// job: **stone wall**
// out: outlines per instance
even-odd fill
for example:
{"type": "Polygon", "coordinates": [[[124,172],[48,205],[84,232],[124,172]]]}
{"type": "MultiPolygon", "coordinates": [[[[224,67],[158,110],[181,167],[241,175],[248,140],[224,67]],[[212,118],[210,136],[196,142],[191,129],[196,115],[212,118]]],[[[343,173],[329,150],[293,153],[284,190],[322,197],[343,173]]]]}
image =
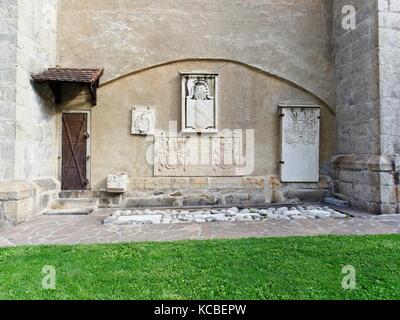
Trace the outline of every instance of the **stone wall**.
{"type": "Polygon", "coordinates": [[[337,153],[342,154],[379,154],[379,94],[378,79],[379,75],[378,66],[378,32],[377,27],[378,21],[376,0],[358,1],[336,0],[334,4],[334,44],[336,79],[337,97],[337,121],[338,125],[337,140],[337,153]],[[357,8],[356,30],[345,30],[342,26],[342,6],[352,4],[357,8]]]}
{"type": "Polygon", "coordinates": [[[331,0],[259,0],[255,1],[243,0],[112,0],[61,0],[59,15],[58,64],[65,66],[105,66],[104,82],[134,71],[168,62],[186,59],[222,59],[236,61],[250,65],[280,77],[287,79],[308,90],[330,104],[334,105],[333,66],[331,56],[331,0]]]}
{"type": "Polygon", "coordinates": [[[56,63],[57,14],[58,0],[19,0],[18,20],[17,53],[16,106],[16,119],[17,123],[16,140],[15,180],[26,180],[55,177],[56,169],[55,124],[55,111],[54,104],[46,86],[35,86],[30,75],[41,72],[56,63]]]}
{"type": "MultiPolygon", "coordinates": [[[[378,29],[377,0],[358,1],[336,0],[333,5],[334,17],[333,33],[334,37],[335,68],[337,101],[336,109],[337,113],[337,152],[339,156],[333,160],[335,184],[335,192],[350,200],[354,206],[372,210],[376,210],[380,201],[378,195],[379,187],[370,180],[368,166],[369,159],[379,154],[379,80],[378,57],[378,29]],[[346,5],[354,5],[357,11],[356,20],[356,28],[347,30],[342,27],[343,14],[341,9],[346,5]],[[361,162],[360,166],[356,165],[361,162]]],[[[379,157],[375,157],[378,161],[379,167],[379,157]]]]}
{"type": "Polygon", "coordinates": [[[382,154],[391,156],[395,154],[400,154],[400,129],[399,125],[400,121],[400,32],[400,1],[390,0],[379,1],[379,62],[380,98],[381,108],[380,112],[381,136],[381,150],[382,154]]]}
{"type": "Polygon", "coordinates": [[[398,105],[399,80],[397,71],[399,62],[398,54],[400,41],[399,34],[399,10],[397,1],[374,1],[346,1],[336,0],[334,4],[334,42],[337,97],[337,156],[333,161],[333,173],[335,181],[335,192],[351,201],[354,206],[378,213],[394,213],[399,212],[394,160],[394,155],[399,152],[398,105]],[[343,5],[353,5],[357,11],[355,31],[342,29],[342,9],[343,5]]]}
{"type": "Polygon", "coordinates": [[[130,181],[127,192],[123,194],[111,194],[104,190],[61,192],[60,198],[94,198],[99,199],[99,207],[106,208],[173,207],[220,206],[233,206],[246,207],[258,205],[265,205],[265,203],[295,203],[299,201],[310,202],[320,202],[329,194],[331,185],[329,177],[322,177],[319,184],[286,184],[282,185],[276,175],[267,177],[194,177],[190,178],[180,177],[173,178],[165,177],[154,177],[148,178],[133,177],[130,181]]]}
{"type": "Polygon", "coordinates": [[[14,144],[15,136],[15,107],[16,95],[15,91],[16,71],[15,65],[17,50],[17,0],[1,0],[0,3],[0,181],[5,180],[12,179],[14,175],[14,162],[15,148],[14,144]]]}
{"type": "Polygon", "coordinates": [[[379,68],[380,102],[380,134],[381,154],[386,158],[391,159],[395,166],[389,174],[382,173],[380,184],[381,188],[380,193],[382,205],[382,211],[387,212],[400,212],[399,178],[399,165],[398,156],[400,153],[400,81],[400,2],[393,0],[381,0],[379,3],[379,68]]]}
{"type": "Polygon", "coordinates": [[[0,1],[0,33],[5,29],[5,34],[0,34],[1,47],[0,64],[0,81],[1,85],[0,98],[0,182],[0,205],[3,209],[3,218],[15,224],[45,210],[48,202],[57,192],[58,183],[54,180],[56,176],[56,141],[55,110],[49,90],[44,86],[36,86],[31,79],[31,75],[42,71],[50,66],[54,66],[56,61],[56,36],[58,0],[20,0],[16,1],[0,1]]]}

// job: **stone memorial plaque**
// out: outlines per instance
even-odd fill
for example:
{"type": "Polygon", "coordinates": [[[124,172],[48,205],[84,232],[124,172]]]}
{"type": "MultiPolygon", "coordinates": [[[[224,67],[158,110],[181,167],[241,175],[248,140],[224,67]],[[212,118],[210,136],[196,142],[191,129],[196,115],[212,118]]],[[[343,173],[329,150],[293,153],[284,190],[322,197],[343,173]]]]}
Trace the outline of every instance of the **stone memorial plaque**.
{"type": "Polygon", "coordinates": [[[115,173],[109,175],[107,181],[107,192],[112,193],[123,193],[127,191],[128,185],[128,173],[115,173]]]}
{"type": "Polygon", "coordinates": [[[185,133],[214,133],[218,132],[218,75],[214,74],[200,73],[182,73],[182,131],[185,133]]]}
{"type": "Polygon", "coordinates": [[[161,136],[155,138],[155,161],[154,172],[155,176],[176,177],[206,177],[210,176],[223,177],[243,176],[245,169],[245,160],[242,156],[243,149],[242,146],[242,136],[234,134],[229,136],[193,137],[184,138],[178,137],[169,137],[161,136]]]}
{"type": "Polygon", "coordinates": [[[155,110],[151,109],[147,107],[134,107],[132,110],[132,126],[131,133],[134,135],[155,135],[155,110]]]}
{"type": "Polygon", "coordinates": [[[282,143],[281,147],[282,151],[281,174],[281,178],[282,182],[319,182],[320,122],[320,108],[308,106],[306,107],[281,107],[281,135],[282,143]]]}

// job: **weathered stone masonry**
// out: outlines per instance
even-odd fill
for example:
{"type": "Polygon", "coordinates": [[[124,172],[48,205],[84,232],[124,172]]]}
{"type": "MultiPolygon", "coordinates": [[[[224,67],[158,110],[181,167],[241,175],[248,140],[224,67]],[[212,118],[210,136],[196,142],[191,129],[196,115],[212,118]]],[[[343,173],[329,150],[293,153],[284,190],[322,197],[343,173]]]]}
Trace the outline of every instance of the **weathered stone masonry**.
{"type": "Polygon", "coordinates": [[[14,175],[14,152],[15,154],[14,144],[16,132],[15,131],[15,106],[16,96],[15,91],[16,71],[15,66],[17,46],[16,48],[17,34],[17,0],[1,0],[0,3],[0,138],[0,180],[8,179],[12,179],[14,175]]]}
{"type": "Polygon", "coordinates": [[[399,81],[398,64],[400,14],[398,1],[389,0],[347,1],[338,0],[334,2],[334,40],[337,104],[337,156],[333,161],[333,171],[335,182],[335,192],[350,200],[354,206],[375,212],[388,213],[398,213],[398,189],[396,185],[395,155],[399,153],[399,104],[398,95],[399,81]],[[352,3],[357,9],[356,30],[346,30],[342,28],[341,7],[352,3]]]}
{"type": "Polygon", "coordinates": [[[0,202],[2,210],[6,212],[6,218],[12,222],[19,222],[46,209],[49,201],[56,194],[58,187],[55,178],[56,174],[55,117],[54,105],[48,91],[42,89],[39,94],[31,80],[31,74],[42,70],[55,64],[56,54],[56,42],[57,0],[1,0],[0,5],[0,135],[0,202]]]}

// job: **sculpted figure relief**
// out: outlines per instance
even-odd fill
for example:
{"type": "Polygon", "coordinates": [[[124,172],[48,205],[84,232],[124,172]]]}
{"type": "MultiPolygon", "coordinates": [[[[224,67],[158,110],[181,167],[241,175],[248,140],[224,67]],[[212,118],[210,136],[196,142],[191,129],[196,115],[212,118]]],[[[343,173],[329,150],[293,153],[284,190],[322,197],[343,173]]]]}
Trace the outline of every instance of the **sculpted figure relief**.
{"type": "Polygon", "coordinates": [[[154,135],[155,127],[155,111],[149,108],[139,107],[132,109],[132,132],[130,132],[134,135],[154,135]]]}
{"type": "Polygon", "coordinates": [[[217,127],[217,103],[215,95],[216,91],[216,76],[204,75],[191,75],[183,78],[183,90],[185,90],[185,97],[183,103],[182,101],[183,107],[184,120],[183,118],[185,132],[205,132],[216,131],[217,127]]]}
{"type": "Polygon", "coordinates": [[[241,136],[199,138],[195,136],[189,138],[160,136],[162,137],[155,137],[155,159],[154,172],[155,176],[243,176],[245,163],[241,162],[242,148],[242,140],[241,136]]]}
{"type": "Polygon", "coordinates": [[[297,111],[299,110],[292,110],[289,112],[291,124],[285,131],[286,135],[286,144],[293,144],[314,145],[318,136],[318,113],[313,110],[297,111]]]}

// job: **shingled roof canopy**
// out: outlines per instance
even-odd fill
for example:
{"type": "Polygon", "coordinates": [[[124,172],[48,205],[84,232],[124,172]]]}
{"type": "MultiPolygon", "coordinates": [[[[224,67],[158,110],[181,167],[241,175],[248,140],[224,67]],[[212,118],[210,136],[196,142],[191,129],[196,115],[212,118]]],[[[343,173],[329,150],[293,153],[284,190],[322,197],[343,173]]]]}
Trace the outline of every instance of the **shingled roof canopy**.
{"type": "Polygon", "coordinates": [[[61,103],[61,83],[71,83],[88,84],[92,97],[94,106],[97,102],[97,89],[99,85],[99,80],[103,73],[104,69],[102,68],[79,69],[77,68],[49,68],[48,70],[40,74],[31,76],[35,81],[41,83],[48,82],[54,94],[57,105],[61,103]]]}

